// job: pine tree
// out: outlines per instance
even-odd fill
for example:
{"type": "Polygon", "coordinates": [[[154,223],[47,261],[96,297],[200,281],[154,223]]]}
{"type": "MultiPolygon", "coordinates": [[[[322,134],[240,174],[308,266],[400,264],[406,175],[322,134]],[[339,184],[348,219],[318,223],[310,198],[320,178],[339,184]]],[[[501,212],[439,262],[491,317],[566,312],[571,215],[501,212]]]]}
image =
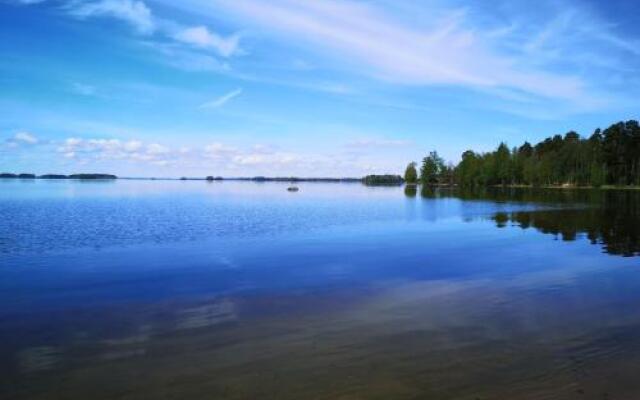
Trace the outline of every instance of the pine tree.
{"type": "Polygon", "coordinates": [[[414,162],[412,162],[407,165],[404,175],[404,178],[405,182],[409,184],[413,184],[417,183],[418,179],[418,176],[416,168],[417,164],[414,162]]]}

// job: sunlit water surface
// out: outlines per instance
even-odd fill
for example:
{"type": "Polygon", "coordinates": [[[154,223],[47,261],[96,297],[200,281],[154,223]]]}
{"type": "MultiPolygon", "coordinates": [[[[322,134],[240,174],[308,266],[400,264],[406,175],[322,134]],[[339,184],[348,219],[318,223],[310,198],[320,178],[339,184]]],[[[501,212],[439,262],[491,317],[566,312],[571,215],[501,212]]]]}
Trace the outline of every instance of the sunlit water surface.
{"type": "Polygon", "coordinates": [[[299,193],[286,192],[286,183],[175,181],[136,181],[96,182],[0,180],[0,399],[639,399],[640,395],[640,267],[640,195],[634,192],[576,191],[491,191],[479,193],[395,187],[366,187],[359,184],[301,183],[299,193]]]}

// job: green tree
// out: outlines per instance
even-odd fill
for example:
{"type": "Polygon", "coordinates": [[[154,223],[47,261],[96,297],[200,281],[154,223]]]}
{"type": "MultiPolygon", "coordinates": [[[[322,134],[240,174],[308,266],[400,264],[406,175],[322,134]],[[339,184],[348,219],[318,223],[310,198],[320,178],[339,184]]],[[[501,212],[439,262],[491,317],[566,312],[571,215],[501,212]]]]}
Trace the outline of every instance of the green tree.
{"type": "Polygon", "coordinates": [[[468,187],[479,185],[479,174],[480,170],[479,165],[481,161],[479,156],[471,150],[467,150],[462,155],[462,159],[456,168],[455,175],[457,181],[460,185],[468,187]]]}
{"type": "Polygon", "coordinates": [[[494,167],[493,176],[491,180],[500,185],[504,185],[511,182],[511,155],[510,151],[508,147],[505,143],[500,143],[495,153],[494,161],[495,159],[494,167]]]}
{"type": "Polygon", "coordinates": [[[433,184],[438,183],[438,179],[440,174],[444,167],[444,160],[440,157],[436,151],[431,151],[428,156],[423,159],[421,168],[420,173],[420,177],[421,183],[426,184],[433,184]]]}
{"type": "Polygon", "coordinates": [[[416,184],[418,180],[418,176],[416,166],[418,165],[414,162],[410,162],[406,168],[404,175],[404,179],[406,183],[412,184],[416,184]]]}

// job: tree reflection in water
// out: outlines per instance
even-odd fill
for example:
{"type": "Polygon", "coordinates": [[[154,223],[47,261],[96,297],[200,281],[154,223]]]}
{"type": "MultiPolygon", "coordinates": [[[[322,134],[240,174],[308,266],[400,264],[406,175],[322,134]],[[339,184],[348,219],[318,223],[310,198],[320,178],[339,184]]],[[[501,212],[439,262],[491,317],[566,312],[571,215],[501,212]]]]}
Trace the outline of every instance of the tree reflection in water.
{"type": "Polygon", "coordinates": [[[436,188],[424,186],[419,189],[423,199],[456,198],[463,200],[478,200],[511,203],[531,203],[549,205],[547,209],[532,211],[498,212],[491,216],[497,227],[502,228],[512,225],[525,229],[533,228],[545,234],[553,234],[565,241],[572,241],[582,238],[588,239],[592,244],[601,246],[606,253],[628,257],[640,256],[640,191],[630,190],[596,190],[578,189],[574,190],[554,189],[502,188],[486,188],[475,190],[436,188]]]}

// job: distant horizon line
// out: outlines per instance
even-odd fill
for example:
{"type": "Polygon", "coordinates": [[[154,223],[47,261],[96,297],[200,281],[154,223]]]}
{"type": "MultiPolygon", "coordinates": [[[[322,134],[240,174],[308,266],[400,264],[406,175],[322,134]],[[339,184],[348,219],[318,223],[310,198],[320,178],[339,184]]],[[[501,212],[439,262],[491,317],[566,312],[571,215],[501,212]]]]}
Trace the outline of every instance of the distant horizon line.
{"type": "Polygon", "coordinates": [[[117,179],[128,180],[178,180],[227,181],[283,182],[311,182],[315,181],[320,182],[358,182],[362,181],[369,176],[389,176],[400,177],[400,174],[372,174],[361,177],[319,177],[279,176],[264,176],[260,175],[254,176],[237,176],[233,177],[213,176],[195,177],[191,176],[173,177],[160,177],[122,176],[118,176],[114,174],[100,173],[53,174],[47,174],[37,175],[33,173],[15,173],[1,172],[0,179],[21,179],[25,180],[32,179],[55,180],[91,179],[92,180],[102,179],[109,180],[117,179]]]}

